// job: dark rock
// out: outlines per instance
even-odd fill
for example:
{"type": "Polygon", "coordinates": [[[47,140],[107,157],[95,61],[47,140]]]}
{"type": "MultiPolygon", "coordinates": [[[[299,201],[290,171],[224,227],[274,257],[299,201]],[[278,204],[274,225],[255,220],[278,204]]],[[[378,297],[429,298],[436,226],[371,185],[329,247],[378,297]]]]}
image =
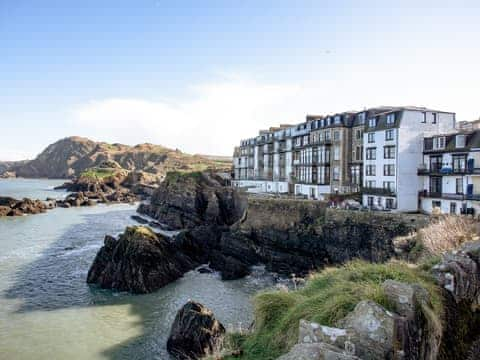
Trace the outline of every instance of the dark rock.
{"type": "Polygon", "coordinates": [[[210,255],[210,265],[213,269],[221,272],[222,280],[233,280],[241,278],[249,274],[250,270],[249,266],[243,262],[231,256],[226,256],[219,251],[213,251],[210,255]]]}
{"type": "Polygon", "coordinates": [[[11,207],[7,206],[0,206],[0,217],[5,216],[7,216],[11,211],[12,210],[11,207]]]}
{"type": "Polygon", "coordinates": [[[207,266],[202,266],[196,269],[197,271],[198,272],[202,274],[208,274],[213,273],[213,270],[207,266]]]}
{"type": "Polygon", "coordinates": [[[182,253],[166,238],[152,232],[148,227],[126,227],[125,232],[116,240],[110,236],[105,237],[104,245],[99,251],[88,273],[87,282],[97,284],[104,288],[108,288],[137,293],[147,293],[158,289],[182,276],[185,272],[195,268],[198,264],[182,253]]]}
{"type": "Polygon", "coordinates": [[[178,312],[172,325],[171,331],[167,343],[167,350],[175,359],[182,360],[193,360],[200,359],[207,355],[212,353],[217,350],[225,333],[225,327],[216,319],[211,311],[202,305],[192,301],[188,301],[178,312]]]}
{"type": "Polygon", "coordinates": [[[6,206],[12,208],[14,205],[18,203],[18,200],[11,197],[2,197],[4,196],[0,197],[0,206],[6,206]]]}
{"type": "Polygon", "coordinates": [[[132,215],[131,218],[137,222],[141,224],[148,224],[149,222],[148,220],[143,218],[143,217],[136,215],[132,215]]]}

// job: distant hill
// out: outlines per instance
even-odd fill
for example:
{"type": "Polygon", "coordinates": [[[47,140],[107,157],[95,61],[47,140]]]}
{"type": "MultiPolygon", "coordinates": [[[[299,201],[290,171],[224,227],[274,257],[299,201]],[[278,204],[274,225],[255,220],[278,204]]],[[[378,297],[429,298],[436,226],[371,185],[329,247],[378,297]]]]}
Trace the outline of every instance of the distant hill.
{"type": "Polygon", "coordinates": [[[96,142],[86,138],[78,137],[69,137],[60,140],[50,145],[33,160],[14,162],[0,162],[0,175],[7,172],[15,172],[18,177],[37,178],[69,178],[78,176],[87,169],[98,166],[108,161],[114,161],[124,169],[128,170],[143,171],[163,178],[168,171],[197,171],[212,168],[223,170],[229,170],[231,166],[231,159],[227,157],[219,157],[203,155],[192,155],[158,145],[148,143],[131,146],[120,144],[110,144],[103,142],[96,142]]]}

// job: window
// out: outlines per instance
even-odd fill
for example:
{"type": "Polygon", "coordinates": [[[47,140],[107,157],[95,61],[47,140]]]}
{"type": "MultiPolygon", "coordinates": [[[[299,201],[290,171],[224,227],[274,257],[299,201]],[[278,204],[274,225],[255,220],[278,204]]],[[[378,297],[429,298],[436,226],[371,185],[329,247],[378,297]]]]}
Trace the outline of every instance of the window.
{"type": "Polygon", "coordinates": [[[368,197],[367,198],[367,204],[370,208],[371,207],[374,205],[374,197],[370,196],[368,197]]]}
{"type": "Polygon", "coordinates": [[[356,131],[356,138],[357,140],[361,140],[363,136],[363,131],[358,129],[356,131]]]}
{"type": "Polygon", "coordinates": [[[358,114],[358,120],[360,124],[364,124],[365,122],[366,117],[366,113],[363,112],[363,113],[358,114]]]}
{"type": "Polygon", "coordinates": [[[334,159],[332,160],[338,160],[336,161],[340,160],[340,146],[336,145],[335,147],[334,145],[334,159]]]}
{"type": "Polygon", "coordinates": [[[369,133],[367,134],[368,138],[368,143],[374,143],[375,141],[375,133],[371,132],[373,133],[369,133]]]}
{"type": "Polygon", "coordinates": [[[443,165],[442,162],[442,157],[441,155],[439,156],[430,156],[430,171],[433,172],[440,172],[443,165]]]}
{"type": "Polygon", "coordinates": [[[466,144],[466,136],[464,135],[456,135],[456,148],[464,148],[466,144]]]}
{"type": "Polygon", "coordinates": [[[466,171],[466,164],[467,162],[466,155],[453,155],[452,157],[453,169],[452,169],[454,173],[461,173],[466,171]]]}
{"type": "Polygon", "coordinates": [[[338,166],[334,166],[336,167],[333,167],[333,180],[336,181],[340,180],[340,168],[338,166]]]}
{"type": "Polygon", "coordinates": [[[385,140],[388,141],[394,140],[394,130],[392,129],[388,129],[390,130],[386,130],[385,135],[385,140]]]}
{"type": "Polygon", "coordinates": [[[337,115],[337,117],[336,115],[334,119],[335,123],[336,124],[340,124],[341,117],[339,116],[341,115],[337,115]]]}
{"type": "Polygon", "coordinates": [[[432,203],[432,209],[435,208],[441,208],[441,201],[435,200],[433,200],[432,203]]]}
{"type": "Polygon", "coordinates": [[[395,203],[394,199],[390,198],[387,198],[385,204],[386,209],[395,209],[395,203]]]}
{"type": "Polygon", "coordinates": [[[395,122],[395,115],[393,112],[392,114],[388,114],[386,118],[386,121],[387,125],[393,125],[395,122]]]}
{"type": "Polygon", "coordinates": [[[461,178],[456,178],[456,194],[463,194],[463,179],[461,178]]]}
{"type": "Polygon", "coordinates": [[[351,180],[352,184],[356,185],[360,185],[361,183],[361,166],[359,165],[353,165],[351,168],[351,180]]]}
{"type": "Polygon", "coordinates": [[[423,112],[423,116],[422,123],[426,123],[426,112],[423,112]]]}
{"type": "Polygon", "coordinates": [[[327,130],[325,132],[325,140],[328,141],[331,139],[330,132],[331,131],[327,130]]]}
{"type": "Polygon", "coordinates": [[[376,186],[376,181],[374,180],[370,180],[366,181],[366,187],[369,188],[375,188],[376,186]]]}
{"type": "Polygon", "coordinates": [[[439,195],[442,193],[442,177],[430,177],[430,188],[429,186],[430,193],[436,194],[439,195]]]}
{"type": "Polygon", "coordinates": [[[374,147],[372,148],[367,148],[366,151],[366,160],[376,160],[376,148],[374,147]]]}
{"type": "Polygon", "coordinates": [[[395,165],[391,164],[387,164],[385,165],[384,166],[384,176],[394,176],[395,174],[395,165]]]}
{"type": "Polygon", "coordinates": [[[394,191],[395,189],[393,188],[395,188],[394,184],[396,184],[392,181],[384,181],[383,184],[383,188],[387,190],[394,191]]]}
{"type": "Polygon", "coordinates": [[[455,202],[451,202],[450,205],[450,214],[456,214],[456,204],[455,202]]]}
{"type": "Polygon", "coordinates": [[[340,139],[340,131],[336,130],[335,132],[334,130],[334,134],[333,137],[334,141],[339,141],[340,139]]]}
{"type": "Polygon", "coordinates": [[[443,136],[439,137],[435,137],[433,140],[433,149],[435,150],[444,149],[445,147],[445,137],[443,136]]]}
{"type": "Polygon", "coordinates": [[[363,147],[361,146],[357,146],[355,152],[354,150],[355,154],[354,159],[358,161],[361,161],[363,158],[363,147]]]}
{"type": "Polygon", "coordinates": [[[395,146],[385,146],[384,149],[384,159],[394,159],[395,157],[395,146]]]}
{"type": "Polygon", "coordinates": [[[366,168],[366,175],[369,176],[375,176],[376,174],[376,166],[374,165],[367,165],[366,168]]]}
{"type": "Polygon", "coordinates": [[[432,124],[436,124],[437,122],[437,115],[436,113],[432,113],[432,124]]]}
{"type": "Polygon", "coordinates": [[[370,118],[368,121],[368,126],[371,127],[371,128],[376,126],[376,118],[370,118]]]}

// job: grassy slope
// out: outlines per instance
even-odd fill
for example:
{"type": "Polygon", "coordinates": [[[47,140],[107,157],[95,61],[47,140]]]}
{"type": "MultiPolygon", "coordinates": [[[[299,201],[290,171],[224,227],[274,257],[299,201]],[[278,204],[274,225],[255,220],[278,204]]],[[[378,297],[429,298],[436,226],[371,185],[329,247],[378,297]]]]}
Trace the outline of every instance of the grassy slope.
{"type": "Polygon", "coordinates": [[[313,275],[304,288],[297,291],[272,291],[261,293],[255,297],[255,330],[251,335],[243,336],[234,333],[230,339],[233,348],[240,347],[245,354],[240,359],[255,360],[275,359],[296,343],[298,338],[298,325],[300,319],[305,319],[329,326],[335,326],[336,321],[346,316],[360,300],[370,299],[382,305],[389,310],[395,310],[387,300],[381,285],[385,280],[390,279],[408,283],[417,283],[425,287],[431,295],[433,308],[436,314],[441,314],[442,306],[439,290],[434,284],[430,276],[424,271],[401,262],[392,262],[385,264],[373,264],[361,261],[354,261],[338,268],[330,268],[313,275]]]}

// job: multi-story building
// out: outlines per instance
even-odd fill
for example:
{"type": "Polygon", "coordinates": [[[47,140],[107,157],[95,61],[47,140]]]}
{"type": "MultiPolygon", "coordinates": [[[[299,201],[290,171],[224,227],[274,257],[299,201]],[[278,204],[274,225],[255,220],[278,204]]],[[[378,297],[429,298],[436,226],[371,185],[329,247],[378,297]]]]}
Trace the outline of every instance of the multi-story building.
{"type": "Polygon", "coordinates": [[[436,206],[443,213],[459,214],[476,213],[480,210],[480,129],[470,131],[462,131],[426,137],[423,141],[423,162],[418,170],[418,174],[422,181],[423,187],[419,197],[421,209],[430,214],[436,206]]]}
{"type": "MultiPolygon", "coordinates": [[[[422,205],[419,200],[419,193],[424,193],[425,180],[417,175],[418,165],[424,162],[424,139],[436,135],[455,131],[455,113],[415,107],[379,107],[357,112],[346,112],[326,116],[308,115],[306,121],[294,126],[285,125],[260,132],[258,136],[241,142],[241,146],[235,149],[234,160],[235,175],[234,186],[247,187],[252,191],[278,193],[290,193],[316,199],[323,199],[329,194],[362,192],[362,203],[367,207],[405,211],[430,210],[422,205]]],[[[462,124],[463,128],[469,128],[470,124],[462,124]]]]}
{"type": "Polygon", "coordinates": [[[418,192],[424,188],[417,174],[418,163],[423,159],[423,137],[455,130],[455,113],[437,111],[424,108],[408,107],[395,108],[387,107],[380,112],[367,111],[367,118],[364,135],[364,173],[363,204],[369,207],[377,207],[385,209],[395,209],[401,211],[418,211],[418,192]]]}

